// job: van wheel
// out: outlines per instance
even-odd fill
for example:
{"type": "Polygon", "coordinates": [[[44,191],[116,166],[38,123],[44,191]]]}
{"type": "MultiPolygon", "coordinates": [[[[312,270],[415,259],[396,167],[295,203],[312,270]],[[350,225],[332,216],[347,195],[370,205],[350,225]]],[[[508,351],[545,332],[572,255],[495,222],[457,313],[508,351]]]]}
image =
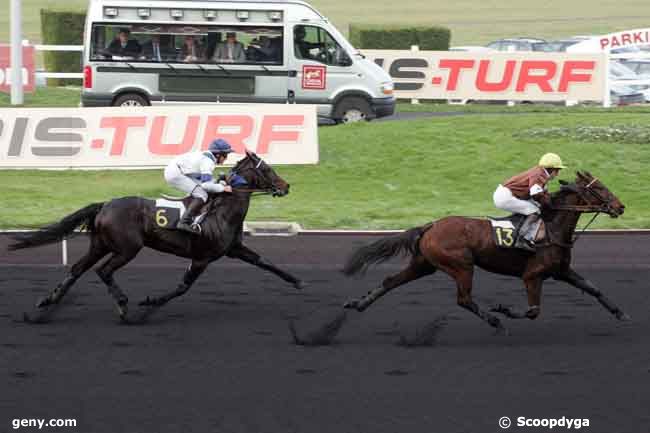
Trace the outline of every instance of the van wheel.
{"type": "Polygon", "coordinates": [[[119,96],[114,100],[112,105],[115,106],[129,107],[130,106],[149,106],[150,102],[144,97],[138,94],[134,93],[128,93],[119,96]]]}
{"type": "Polygon", "coordinates": [[[348,97],[341,100],[337,105],[335,118],[338,123],[352,123],[370,120],[372,114],[370,106],[367,100],[361,97],[348,97]]]}

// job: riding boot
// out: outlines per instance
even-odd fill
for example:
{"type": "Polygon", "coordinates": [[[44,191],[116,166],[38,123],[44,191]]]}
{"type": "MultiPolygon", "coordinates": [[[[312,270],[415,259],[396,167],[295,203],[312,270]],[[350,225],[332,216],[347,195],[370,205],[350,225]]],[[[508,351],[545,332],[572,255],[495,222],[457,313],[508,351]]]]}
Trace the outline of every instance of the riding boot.
{"type": "Polygon", "coordinates": [[[188,205],[185,212],[180,220],[177,225],[177,229],[197,234],[201,234],[201,229],[199,225],[193,224],[194,219],[200,211],[204,203],[202,199],[194,197],[192,197],[192,201],[188,205]]]}
{"type": "Polygon", "coordinates": [[[535,225],[539,217],[539,215],[535,213],[527,216],[519,228],[519,232],[517,240],[516,247],[532,252],[536,252],[535,240],[534,242],[535,233],[529,233],[535,225]]]}

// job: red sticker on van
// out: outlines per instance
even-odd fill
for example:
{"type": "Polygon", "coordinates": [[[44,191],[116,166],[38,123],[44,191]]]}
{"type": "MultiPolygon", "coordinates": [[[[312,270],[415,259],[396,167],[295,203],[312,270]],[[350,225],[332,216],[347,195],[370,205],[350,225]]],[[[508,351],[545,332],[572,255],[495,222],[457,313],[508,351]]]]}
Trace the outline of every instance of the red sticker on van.
{"type": "Polygon", "coordinates": [[[326,88],[326,66],[317,66],[303,65],[302,88],[307,89],[322,90],[326,88]]]}

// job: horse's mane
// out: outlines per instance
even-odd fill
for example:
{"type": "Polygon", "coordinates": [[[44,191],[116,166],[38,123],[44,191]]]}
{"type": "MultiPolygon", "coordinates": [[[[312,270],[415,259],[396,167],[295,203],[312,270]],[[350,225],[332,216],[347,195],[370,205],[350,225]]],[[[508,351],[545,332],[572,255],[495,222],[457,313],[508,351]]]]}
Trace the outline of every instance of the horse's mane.
{"type": "Polygon", "coordinates": [[[586,185],[595,179],[589,172],[585,172],[577,171],[575,181],[570,183],[565,181],[560,181],[561,185],[559,190],[550,194],[552,205],[560,205],[565,204],[568,197],[570,196],[577,195],[577,189],[586,185]]]}

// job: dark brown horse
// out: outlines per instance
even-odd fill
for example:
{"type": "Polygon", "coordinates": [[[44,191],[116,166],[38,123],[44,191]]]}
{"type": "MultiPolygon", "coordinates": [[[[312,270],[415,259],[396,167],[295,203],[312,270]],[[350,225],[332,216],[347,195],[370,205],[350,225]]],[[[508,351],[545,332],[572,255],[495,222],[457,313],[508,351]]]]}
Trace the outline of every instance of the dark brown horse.
{"type": "MultiPolygon", "coordinates": [[[[90,233],[90,247],[87,253],[73,265],[63,281],[44,298],[38,302],[35,316],[42,318],[57,306],[70,288],[81,275],[107,255],[108,259],[95,270],[106,285],[116,304],[121,318],[128,321],[127,310],[128,299],[112,276],[116,271],[134,259],[142,248],[146,247],[191,259],[191,263],[177,287],[172,291],[156,298],[147,298],[140,303],[147,313],[186,293],[210,263],[224,256],[240,259],[273,273],[298,288],[302,288],[302,283],[299,279],[276,267],[243,244],[243,223],[247,213],[252,192],[262,191],[281,196],[288,194],[289,186],[275,171],[256,155],[250,152],[231,170],[246,180],[247,188],[239,191],[234,189],[232,194],[222,194],[209,197],[207,214],[202,224],[202,235],[198,235],[157,227],[155,201],[138,197],[118,198],[105,203],[92,204],[66,217],[59,222],[35,232],[19,236],[9,249],[29,248],[58,241],[73,233],[76,228],[84,225],[90,233]]],[[[141,311],[137,318],[145,317],[141,311]]]]}
{"type": "Polygon", "coordinates": [[[539,246],[534,254],[523,250],[498,248],[493,238],[491,225],[488,220],[452,216],[441,219],[427,225],[411,229],[397,235],[384,238],[357,250],[346,262],[343,272],[349,276],[365,270],[369,265],[382,262],[401,253],[410,254],[411,260],[407,268],[385,279],[380,286],[361,298],[348,301],[344,306],[362,311],[379,298],[398,286],[441,270],[449,275],[457,282],[457,304],[472,312],[501,332],[505,331],[499,318],[478,306],[471,297],[474,267],[477,266],[490,272],[521,277],[526,287],[528,296],[528,311],[516,312],[502,306],[496,306],[490,311],[500,313],[510,318],[525,318],[534,319],[540,314],[541,294],[544,280],[550,277],[570,284],[592,295],[619,320],[625,320],[630,318],[590,282],[578,274],[571,266],[571,256],[575,229],[581,214],[590,212],[605,213],[615,218],[624,213],[624,206],[615,195],[608,190],[602,182],[587,173],[578,172],[575,183],[562,182],[561,190],[552,194],[551,209],[543,209],[542,216],[547,229],[548,238],[539,246]]]}

